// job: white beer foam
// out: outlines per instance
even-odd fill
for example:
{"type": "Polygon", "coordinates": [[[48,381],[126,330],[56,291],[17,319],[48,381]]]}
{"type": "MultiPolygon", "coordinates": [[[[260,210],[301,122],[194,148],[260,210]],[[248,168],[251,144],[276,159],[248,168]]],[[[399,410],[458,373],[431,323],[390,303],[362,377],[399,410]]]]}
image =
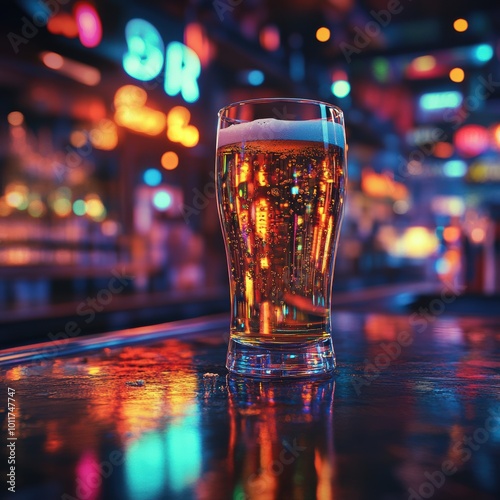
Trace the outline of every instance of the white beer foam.
{"type": "Polygon", "coordinates": [[[339,124],[330,121],[322,120],[309,120],[297,121],[270,119],[261,119],[250,122],[235,124],[223,129],[219,129],[217,147],[225,146],[231,144],[239,144],[251,141],[274,140],[292,140],[322,142],[341,147],[345,147],[345,139],[344,128],[339,124]]]}

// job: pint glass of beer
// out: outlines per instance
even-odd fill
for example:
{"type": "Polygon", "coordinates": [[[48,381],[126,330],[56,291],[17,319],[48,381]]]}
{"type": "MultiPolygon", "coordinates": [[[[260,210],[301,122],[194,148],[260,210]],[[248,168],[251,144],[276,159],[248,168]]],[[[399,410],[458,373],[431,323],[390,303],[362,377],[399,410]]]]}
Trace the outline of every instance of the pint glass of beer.
{"type": "Polygon", "coordinates": [[[335,357],[331,335],[331,297],[336,252],[343,211],[346,179],[345,140],[343,114],[340,109],[327,103],[312,100],[279,98],[249,100],[231,104],[220,110],[218,124],[216,174],[218,208],[227,255],[230,284],[231,306],[230,335],[226,367],[234,374],[257,377],[299,377],[328,374],[335,369],[335,357]]]}

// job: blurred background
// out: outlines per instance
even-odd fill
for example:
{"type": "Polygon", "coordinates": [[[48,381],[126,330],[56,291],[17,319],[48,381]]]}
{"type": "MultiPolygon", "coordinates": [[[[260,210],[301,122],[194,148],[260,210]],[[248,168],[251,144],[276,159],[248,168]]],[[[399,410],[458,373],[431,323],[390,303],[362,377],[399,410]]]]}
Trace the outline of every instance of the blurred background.
{"type": "Polygon", "coordinates": [[[457,291],[468,300],[451,305],[462,312],[494,313],[500,290],[500,6],[491,1],[379,0],[160,0],[14,0],[2,5],[0,96],[0,343],[11,344],[35,338],[48,340],[229,310],[226,261],[216,208],[213,176],[217,110],[228,103],[248,98],[280,96],[320,99],[340,106],[345,111],[348,148],[348,199],[336,269],[336,307],[374,307],[384,296],[391,297],[383,307],[397,310],[428,294],[457,291]]]}

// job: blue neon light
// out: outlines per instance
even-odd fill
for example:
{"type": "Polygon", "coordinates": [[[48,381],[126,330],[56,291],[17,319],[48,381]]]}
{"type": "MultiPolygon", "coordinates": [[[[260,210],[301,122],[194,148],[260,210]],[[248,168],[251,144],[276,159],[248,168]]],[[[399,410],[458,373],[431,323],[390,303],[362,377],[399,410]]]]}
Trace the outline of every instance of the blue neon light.
{"type": "Polygon", "coordinates": [[[348,82],[344,80],[338,80],[333,83],[331,87],[332,94],[339,98],[343,98],[347,96],[350,92],[351,87],[350,86],[349,82],[348,82]]]}
{"type": "Polygon", "coordinates": [[[199,89],[197,81],[201,71],[201,66],[200,61],[196,53],[190,48],[179,42],[172,42],[167,46],[166,55],[165,82],[164,88],[167,95],[174,96],[180,93],[185,101],[189,103],[197,101],[199,97],[199,89]]]}
{"type": "Polygon", "coordinates": [[[132,19],[127,24],[125,28],[125,34],[128,50],[123,57],[123,67],[127,74],[136,79],[143,81],[147,81],[151,80],[159,75],[164,63],[164,45],[161,36],[154,26],[145,20],[139,19],[132,19]]]}
{"type": "Polygon", "coordinates": [[[424,110],[436,110],[450,108],[455,108],[459,106],[462,102],[463,97],[461,93],[457,91],[448,91],[446,92],[441,92],[427,93],[422,95],[419,100],[419,106],[424,110]]]}
{"type": "Polygon", "coordinates": [[[488,44],[482,44],[477,46],[474,52],[474,55],[476,59],[480,62],[487,62],[493,57],[494,53],[493,48],[488,44]]]}
{"type": "Polygon", "coordinates": [[[449,160],[444,163],[443,169],[445,176],[450,177],[462,177],[466,174],[467,170],[467,164],[462,160],[449,160]]]}
{"type": "Polygon", "coordinates": [[[154,195],[153,199],[153,203],[155,207],[159,210],[166,210],[171,206],[172,202],[172,198],[170,194],[165,191],[159,191],[154,195]]]}
{"type": "Polygon", "coordinates": [[[435,263],[435,268],[437,273],[441,274],[445,274],[449,272],[451,267],[449,262],[445,259],[441,257],[435,263]]]}
{"type": "Polygon", "coordinates": [[[152,187],[156,186],[160,184],[162,180],[162,176],[160,172],[156,169],[152,168],[149,168],[144,172],[143,176],[144,182],[148,185],[152,187]]]}
{"type": "Polygon", "coordinates": [[[164,435],[158,432],[151,432],[144,434],[130,444],[125,451],[124,472],[125,482],[128,494],[127,498],[161,498],[165,488],[167,479],[165,473],[165,468],[169,461],[169,457],[166,448],[164,435]]]}
{"type": "Polygon", "coordinates": [[[247,76],[248,83],[253,86],[257,86],[261,85],[264,81],[264,75],[262,71],[258,70],[250,70],[247,76]]]}

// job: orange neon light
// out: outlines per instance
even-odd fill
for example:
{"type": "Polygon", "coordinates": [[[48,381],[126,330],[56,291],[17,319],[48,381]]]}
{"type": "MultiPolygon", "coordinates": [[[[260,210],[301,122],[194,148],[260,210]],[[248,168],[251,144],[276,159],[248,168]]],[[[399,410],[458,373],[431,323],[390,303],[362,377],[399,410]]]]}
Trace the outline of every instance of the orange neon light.
{"type": "Polygon", "coordinates": [[[145,106],[147,99],[147,94],[145,90],[133,85],[125,85],[117,90],[115,94],[114,103],[116,108],[115,117],[116,123],[136,132],[148,135],[158,135],[165,127],[168,119],[164,113],[145,106]]]}

